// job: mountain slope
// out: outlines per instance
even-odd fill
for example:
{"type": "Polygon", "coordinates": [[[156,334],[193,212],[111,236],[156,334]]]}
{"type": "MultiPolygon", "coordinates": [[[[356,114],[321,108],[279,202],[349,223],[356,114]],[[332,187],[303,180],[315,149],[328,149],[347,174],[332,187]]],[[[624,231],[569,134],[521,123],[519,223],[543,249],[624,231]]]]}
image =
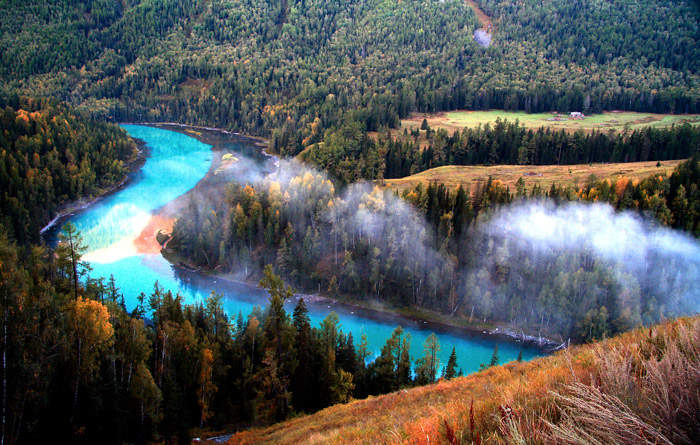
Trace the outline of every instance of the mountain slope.
{"type": "Polygon", "coordinates": [[[295,419],[263,429],[243,432],[233,436],[228,444],[259,443],[472,443],[541,443],[551,439],[563,443],[578,443],[573,438],[594,438],[605,443],[697,443],[698,433],[696,426],[700,420],[700,316],[667,322],[652,328],[643,328],[596,344],[572,348],[552,356],[525,363],[511,363],[462,378],[328,408],[316,414],[295,419]]]}
{"type": "Polygon", "coordinates": [[[5,1],[0,7],[0,78],[7,88],[34,94],[53,95],[103,116],[123,121],[174,121],[237,129],[250,133],[273,134],[281,151],[295,153],[322,138],[324,129],[335,127],[344,120],[356,121],[372,132],[385,125],[394,126],[411,111],[505,108],[509,110],[598,112],[613,109],[682,113],[700,110],[700,30],[697,2],[682,0],[672,2],[631,0],[603,2],[560,2],[553,0],[524,4],[493,0],[481,0],[474,2],[492,18],[498,30],[491,48],[482,48],[473,41],[473,32],[481,25],[474,11],[463,1],[382,0],[325,2],[314,0],[132,0],[121,2],[86,0],[79,1],[5,1]]]}

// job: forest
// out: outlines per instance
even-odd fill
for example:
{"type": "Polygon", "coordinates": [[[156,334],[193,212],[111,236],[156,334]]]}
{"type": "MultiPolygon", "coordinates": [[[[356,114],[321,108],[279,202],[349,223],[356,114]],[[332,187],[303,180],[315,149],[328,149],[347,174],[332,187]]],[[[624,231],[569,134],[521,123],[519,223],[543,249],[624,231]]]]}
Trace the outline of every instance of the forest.
{"type": "Polygon", "coordinates": [[[698,5],[695,1],[619,0],[608,2],[562,2],[551,0],[523,5],[493,0],[475,2],[492,17],[496,28],[493,45],[485,49],[473,42],[472,34],[480,25],[472,9],[462,1],[374,0],[359,3],[346,1],[328,3],[311,0],[212,0],[129,1],[117,4],[103,0],[73,2],[54,0],[4,3],[0,14],[2,63],[0,73],[4,88],[58,98],[101,118],[119,121],[167,121],[205,125],[272,137],[274,148],[282,154],[295,154],[346,124],[356,123],[366,132],[393,125],[413,111],[430,112],[457,109],[493,109],[595,113],[615,109],[668,113],[697,112],[700,105],[698,93],[698,5]]]}
{"type": "MultiPolygon", "coordinates": [[[[2,431],[2,443],[61,441],[90,444],[99,441],[143,443],[155,439],[189,444],[193,429],[263,425],[346,401],[458,376],[455,350],[447,363],[439,363],[439,339],[433,334],[426,343],[424,357],[409,357],[410,337],[399,326],[380,351],[369,351],[365,338],[356,339],[340,330],[340,319],[333,313],[319,326],[311,326],[303,298],[299,300],[292,315],[281,304],[295,293],[267,266],[261,284],[271,295],[268,307],[258,307],[250,314],[226,315],[223,310],[222,295],[214,293],[198,304],[186,306],[181,295],[174,295],[155,282],[152,291],[141,294],[138,306],[127,309],[115,277],[91,277],[91,265],[80,258],[88,248],[74,225],[65,224],[56,246],[40,243],[40,230],[62,206],[82,198],[96,197],[125,178],[127,164],[137,155],[136,145],[119,126],[94,120],[55,100],[13,95],[1,98],[3,215],[0,225],[0,309],[2,313],[2,431]]],[[[484,367],[498,364],[498,350],[484,367]]]]}
{"type": "Polygon", "coordinates": [[[205,203],[192,200],[175,223],[169,247],[199,267],[255,275],[267,264],[275,264],[278,271],[300,289],[323,290],[332,295],[350,295],[354,298],[384,301],[399,307],[420,307],[469,318],[506,321],[532,331],[582,340],[597,338],[689,310],[688,303],[671,304],[682,292],[663,292],[674,287],[674,272],[683,265],[658,258],[649,263],[647,273],[626,277],[623,284],[614,278],[625,262],[608,261],[583,250],[560,251],[555,248],[534,258],[547,258],[535,265],[531,251],[519,250],[510,239],[495,237],[483,230],[489,220],[496,219],[501,209],[507,210],[521,204],[541,202],[544,198],[563,206],[568,202],[596,202],[654,217],[657,223],[700,235],[700,166],[697,156],[678,167],[670,177],[652,176],[642,181],[590,179],[582,188],[525,189],[520,183],[513,191],[490,179],[475,190],[450,190],[439,184],[419,185],[399,196],[390,191],[359,182],[339,191],[324,174],[294,163],[284,164],[278,177],[247,184],[231,183],[220,203],[205,203]],[[651,270],[664,271],[650,287],[644,287],[651,270]]]}
{"type": "Polygon", "coordinates": [[[22,243],[39,243],[40,230],[54,217],[61,206],[84,198],[97,196],[125,179],[127,171],[125,163],[134,159],[137,153],[136,144],[119,127],[88,119],[54,99],[35,99],[16,95],[0,97],[0,206],[1,211],[0,222],[10,233],[12,238],[22,243]]]}
{"type": "MultiPolygon", "coordinates": [[[[333,312],[318,326],[311,326],[303,298],[299,299],[292,314],[287,313],[282,303],[294,293],[268,266],[259,285],[271,294],[267,307],[257,307],[248,315],[229,316],[223,310],[222,295],[214,293],[196,305],[183,305],[181,296],[164,290],[157,282],[148,294],[141,293],[138,306],[127,312],[116,280],[90,277],[90,266],[79,258],[86,247],[73,225],[65,225],[55,252],[40,246],[27,247],[18,245],[0,232],[0,307],[2,311],[3,441],[7,443],[66,441],[72,443],[118,442],[144,443],[157,438],[170,443],[191,443],[191,430],[204,427],[214,429],[263,425],[346,401],[436,381],[437,377],[452,378],[460,374],[454,349],[448,362],[441,364],[435,356],[441,345],[433,333],[424,344],[425,354],[414,362],[408,353],[411,337],[398,326],[381,351],[369,351],[365,337],[357,340],[340,330],[338,317],[333,312]]],[[[486,368],[499,364],[497,348],[490,362],[483,364],[486,368]]]]}

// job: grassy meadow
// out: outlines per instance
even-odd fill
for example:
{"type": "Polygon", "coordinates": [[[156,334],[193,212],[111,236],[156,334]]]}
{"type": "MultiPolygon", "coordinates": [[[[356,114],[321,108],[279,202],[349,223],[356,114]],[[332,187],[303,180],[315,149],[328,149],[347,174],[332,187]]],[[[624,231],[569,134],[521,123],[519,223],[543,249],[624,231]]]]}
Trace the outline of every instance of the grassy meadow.
{"type": "Polygon", "coordinates": [[[511,121],[519,120],[526,128],[538,129],[543,126],[572,132],[580,130],[590,132],[595,130],[604,131],[614,130],[622,132],[627,124],[631,130],[648,126],[661,128],[682,124],[687,122],[693,125],[700,125],[700,115],[675,115],[628,112],[606,112],[601,114],[586,116],[582,119],[574,120],[567,114],[540,113],[530,114],[522,111],[516,112],[509,112],[501,110],[489,111],[457,111],[434,114],[414,114],[409,118],[401,121],[401,133],[405,127],[410,131],[412,127],[420,128],[423,119],[427,119],[429,126],[434,129],[445,128],[449,134],[467,127],[475,127],[479,125],[494,124],[498,118],[511,121]],[[558,118],[563,120],[549,120],[558,118]]]}
{"type": "Polygon", "coordinates": [[[472,166],[444,166],[435,168],[403,178],[386,180],[384,186],[397,190],[402,190],[415,187],[420,182],[427,186],[431,182],[437,182],[444,183],[447,187],[455,189],[461,185],[474,191],[479,183],[487,181],[489,176],[514,190],[516,182],[522,177],[525,183],[526,188],[531,189],[535,184],[544,189],[549,189],[554,182],[558,186],[583,186],[593,174],[598,179],[615,179],[621,177],[632,179],[642,179],[652,175],[669,175],[683,160],[676,161],[663,161],[658,168],[656,162],[567,165],[530,166],[526,165],[472,166]]]}

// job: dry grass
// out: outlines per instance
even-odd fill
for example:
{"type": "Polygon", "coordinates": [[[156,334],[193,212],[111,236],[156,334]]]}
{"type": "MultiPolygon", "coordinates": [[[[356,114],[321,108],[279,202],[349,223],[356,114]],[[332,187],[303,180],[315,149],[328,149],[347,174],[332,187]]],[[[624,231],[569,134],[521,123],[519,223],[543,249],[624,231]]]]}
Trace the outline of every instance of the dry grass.
{"type": "Polygon", "coordinates": [[[553,403],[554,398],[548,394],[548,388],[570,380],[572,368],[578,374],[585,374],[593,357],[590,352],[581,354],[570,361],[567,356],[562,354],[527,363],[512,363],[469,376],[428,386],[408,390],[328,408],[313,415],[298,418],[264,429],[249,431],[233,436],[229,444],[262,443],[402,443],[424,444],[445,442],[446,429],[453,429],[456,439],[463,441],[470,437],[469,412],[473,401],[475,432],[482,432],[482,438],[486,440],[498,433],[499,418],[493,415],[504,401],[522,412],[522,406],[534,404],[541,406],[553,403]]]}
{"type": "Polygon", "coordinates": [[[263,429],[247,431],[233,436],[229,443],[409,443],[416,444],[439,443],[659,443],[696,443],[700,418],[700,316],[673,321],[652,329],[641,329],[595,345],[578,347],[527,363],[511,363],[458,379],[332,407],[315,414],[298,418],[263,429]]]}
{"type": "Polygon", "coordinates": [[[579,445],[612,443],[623,445],[673,445],[670,441],[657,430],[643,420],[617,397],[603,393],[594,386],[579,384],[574,384],[567,387],[568,396],[557,394],[558,400],[563,410],[563,417],[558,424],[547,422],[547,426],[551,429],[551,438],[556,444],[579,445]]]}
{"type": "Polygon", "coordinates": [[[459,186],[468,187],[473,192],[481,181],[485,183],[489,176],[514,190],[516,182],[522,177],[528,191],[536,184],[546,190],[554,183],[559,187],[572,185],[578,187],[583,186],[592,173],[599,179],[616,179],[620,177],[631,179],[642,179],[652,175],[669,174],[683,161],[662,161],[660,167],[656,167],[656,162],[600,164],[588,164],[565,166],[554,165],[542,166],[530,166],[504,165],[487,167],[481,166],[445,166],[432,169],[400,179],[393,179],[385,181],[387,187],[398,190],[415,187],[420,181],[426,186],[431,182],[443,183],[449,188],[455,189],[459,186]]]}

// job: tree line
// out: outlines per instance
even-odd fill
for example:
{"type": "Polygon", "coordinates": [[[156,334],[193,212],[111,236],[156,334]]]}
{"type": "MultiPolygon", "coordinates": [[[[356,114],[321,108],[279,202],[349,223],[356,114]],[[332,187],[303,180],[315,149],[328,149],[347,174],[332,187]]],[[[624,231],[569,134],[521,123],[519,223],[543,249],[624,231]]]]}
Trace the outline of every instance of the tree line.
{"type": "Polygon", "coordinates": [[[456,131],[450,136],[445,129],[432,130],[425,120],[421,129],[414,128],[409,134],[407,129],[394,137],[388,130],[374,139],[367,136],[358,124],[343,125],[336,132],[328,132],[321,143],[314,145],[300,157],[304,160],[315,164],[332,174],[343,183],[350,183],[360,179],[380,180],[405,177],[432,168],[448,165],[556,165],[657,161],[684,159],[700,153],[700,127],[686,124],[665,128],[647,127],[631,130],[586,133],[582,131],[571,133],[550,128],[528,129],[518,121],[499,120],[494,123],[456,131]],[[421,146],[418,138],[425,134],[428,146],[421,146]]]}
{"type": "Polygon", "coordinates": [[[137,153],[135,144],[124,131],[115,125],[91,121],[53,99],[36,99],[14,95],[0,96],[0,193],[1,222],[9,230],[12,237],[23,243],[39,243],[39,230],[50,221],[62,205],[87,197],[94,197],[123,180],[127,172],[125,162],[133,159],[137,153]]]}

